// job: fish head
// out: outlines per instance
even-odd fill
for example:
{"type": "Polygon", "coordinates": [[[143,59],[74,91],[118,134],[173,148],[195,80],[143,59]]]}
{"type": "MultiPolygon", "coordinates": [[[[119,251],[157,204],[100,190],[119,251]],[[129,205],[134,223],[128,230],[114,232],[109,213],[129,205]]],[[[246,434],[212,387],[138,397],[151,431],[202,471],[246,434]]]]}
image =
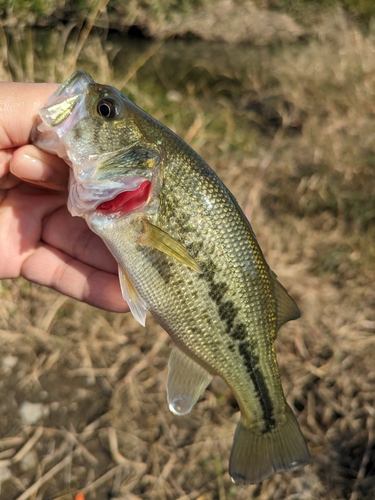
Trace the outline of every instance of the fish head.
{"type": "MultiPolygon", "coordinates": [[[[113,87],[96,83],[86,72],[79,70],[64,82],[51,97],[39,112],[39,119],[32,133],[32,141],[38,147],[50,153],[56,154],[65,160],[71,168],[68,207],[72,215],[82,216],[96,210],[101,206],[116,208],[116,203],[107,203],[116,198],[119,194],[137,190],[146,183],[152,184],[162,157],[162,152],[156,138],[147,133],[148,115],[142,111],[124,95],[113,87]]],[[[119,216],[121,211],[111,210],[119,216]]]]}

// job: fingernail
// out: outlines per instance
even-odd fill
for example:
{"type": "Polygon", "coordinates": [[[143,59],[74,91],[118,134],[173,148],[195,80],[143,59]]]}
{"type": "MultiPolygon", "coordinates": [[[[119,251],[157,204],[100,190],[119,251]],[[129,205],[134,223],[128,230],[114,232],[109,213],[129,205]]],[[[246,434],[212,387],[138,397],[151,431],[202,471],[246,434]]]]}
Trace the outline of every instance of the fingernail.
{"type": "Polygon", "coordinates": [[[44,161],[40,158],[32,156],[28,154],[24,154],[21,156],[16,158],[12,163],[12,171],[17,170],[17,174],[20,178],[42,182],[47,180],[53,173],[48,163],[44,161]]]}

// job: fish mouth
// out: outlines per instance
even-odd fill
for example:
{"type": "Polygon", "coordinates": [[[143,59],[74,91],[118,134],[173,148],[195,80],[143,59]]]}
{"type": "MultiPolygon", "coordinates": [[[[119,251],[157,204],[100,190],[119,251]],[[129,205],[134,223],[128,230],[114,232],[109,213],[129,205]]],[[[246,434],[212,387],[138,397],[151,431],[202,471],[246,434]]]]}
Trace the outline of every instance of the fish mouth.
{"type": "Polygon", "coordinates": [[[88,85],[95,83],[89,74],[81,70],[77,70],[59,87],[46,103],[40,112],[40,116],[45,124],[51,127],[55,127],[59,125],[69,117],[76,105],[86,93],[88,85]]]}
{"type": "Polygon", "coordinates": [[[39,118],[35,123],[31,132],[31,141],[38,147],[46,152],[55,153],[69,163],[66,153],[60,146],[60,140],[76,121],[85,113],[83,103],[89,85],[95,83],[91,76],[82,70],[78,70],[62,84],[48,100],[44,106],[39,112],[39,118]]]}

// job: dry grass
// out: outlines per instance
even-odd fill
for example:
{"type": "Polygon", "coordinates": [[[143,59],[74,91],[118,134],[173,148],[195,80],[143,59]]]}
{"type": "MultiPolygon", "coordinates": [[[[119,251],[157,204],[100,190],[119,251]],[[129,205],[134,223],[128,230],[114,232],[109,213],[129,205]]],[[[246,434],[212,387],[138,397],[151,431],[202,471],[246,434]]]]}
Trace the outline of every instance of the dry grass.
{"type": "Polygon", "coordinates": [[[146,47],[93,37],[76,53],[80,35],[68,36],[60,57],[64,64],[57,67],[34,34],[7,42],[9,50],[2,51],[2,78],[52,80],[65,78],[76,65],[90,70],[95,78],[122,87],[139,104],[190,141],[226,182],[248,214],[268,261],[300,306],[302,318],[283,327],[276,342],[283,384],[289,402],[295,410],[312,454],[311,464],[297,472],[277,475],[258,486],[241,488],[231,484],[227,471],[229,453],[238,411],[232,396],[216,378],[189,417],[176,417],[167,410],[165,387],[169,342],[167,336],[150,318],[144,330],[129,316],[109,314],[72,301],[23,280],[2,281],[0,291],[0,476],[6,472],[9,478],[2,483],[1,498],[72,500],[79,489],[86,493],[88,500],[110,498],[156,500],[227,500],[255,498],[262,500],[362,500],[375,497],[375,361],[375,227],[373,122],[375,113],[375,40],[363,36],[340,13],[321,24],[315,37],[305,44],[263,49],[171,42],[146,47]],[[43,403],[44,416],[32,426],[22,422],[18,412],[23,401],[43,403]]]}

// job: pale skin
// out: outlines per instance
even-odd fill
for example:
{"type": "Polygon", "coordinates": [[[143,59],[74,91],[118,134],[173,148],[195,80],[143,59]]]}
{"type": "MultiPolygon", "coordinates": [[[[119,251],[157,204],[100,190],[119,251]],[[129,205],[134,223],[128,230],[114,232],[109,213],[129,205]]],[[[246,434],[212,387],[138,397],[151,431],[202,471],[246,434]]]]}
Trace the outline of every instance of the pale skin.
{"type": "Polygon", "coordinates": [[[30,281],[52,288],[66,295],[104,309],[116,312],[127,312],[129,309],[121,294],[117,273],[117,264],[99,237],[91,232],[82,218],[71,216],[66,207],[69,167],[59,158],[44,152],[30,144],[30,133],[38,111],[58,86],[49,84],[0,83],[0,279],[23,277],[30,281]]]}

